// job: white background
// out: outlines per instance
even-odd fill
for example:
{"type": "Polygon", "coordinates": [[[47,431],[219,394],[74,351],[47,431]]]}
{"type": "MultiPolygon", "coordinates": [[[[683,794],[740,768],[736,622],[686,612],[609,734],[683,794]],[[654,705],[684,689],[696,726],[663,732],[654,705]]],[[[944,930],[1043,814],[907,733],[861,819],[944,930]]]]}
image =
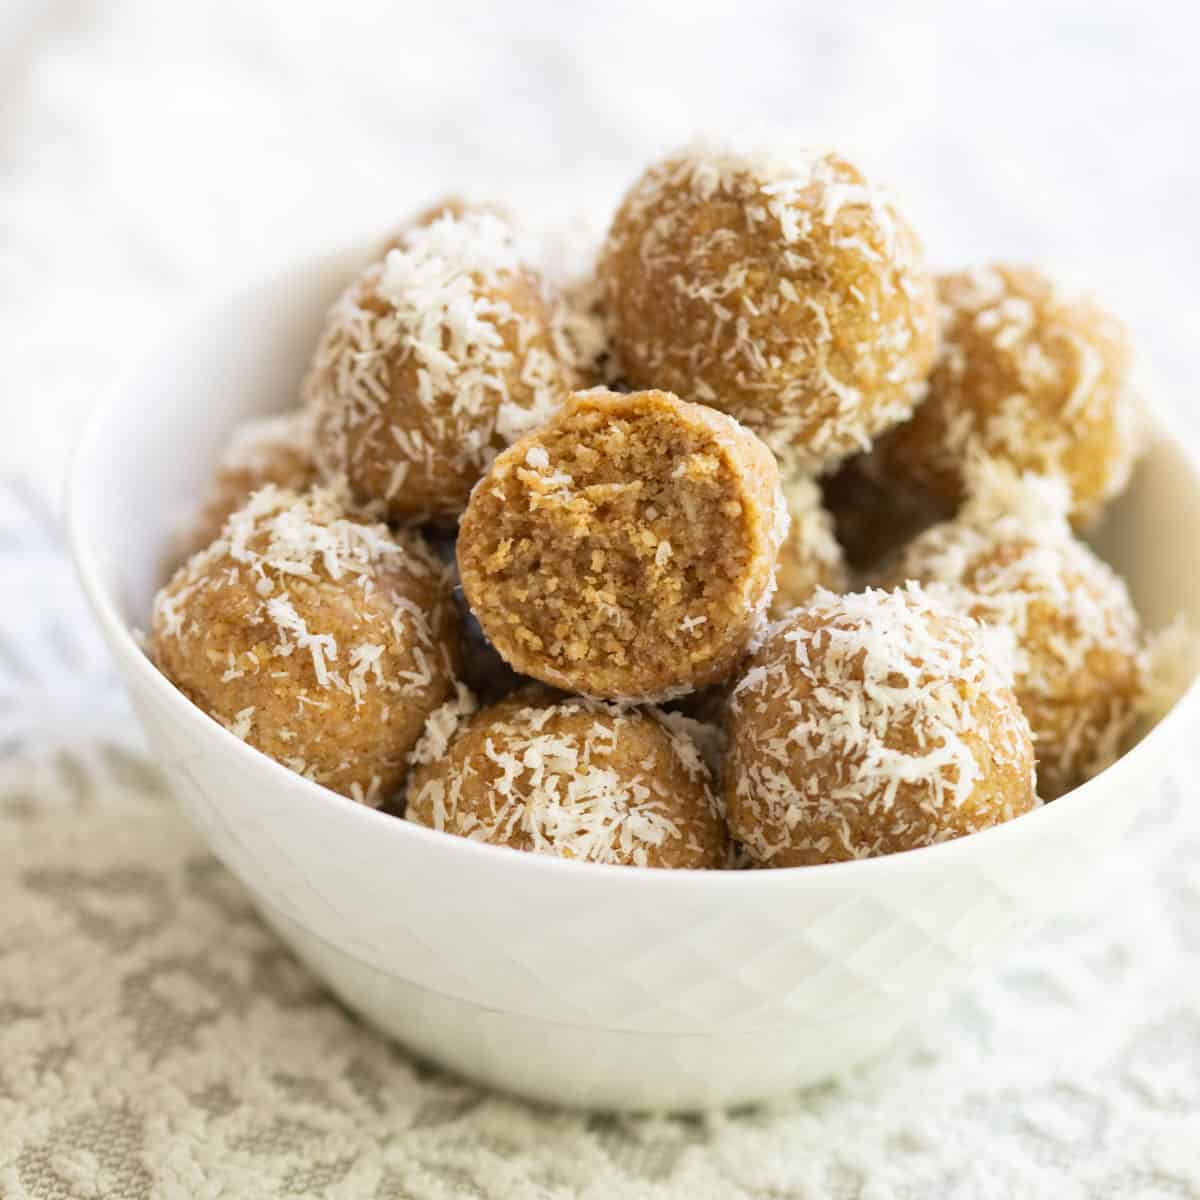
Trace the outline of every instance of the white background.
{"type": "Polygon", "coordinates": [[[54,488],[81,415],[104,387],[191,303],[295,252],[385,226],[447,188],[505,199],[535,221],[603,220],[645,160],[701,131],[753,137],[770,128],[848,149],[902,196],[939,266],[1004,256],[1054,263],[1089,283],[1133,323],[1163,399],[1188,404],[1192,379],[1191,344],[1200,338],[1196,241],[1200,188],[1196,162],[1198,6],[1187,4],[861,2],[712,4],[617,0],[588,6],[530,0],[493,4],[206,0],[0,0],[0,417],[0,470],[31,471],[54,488]]]}

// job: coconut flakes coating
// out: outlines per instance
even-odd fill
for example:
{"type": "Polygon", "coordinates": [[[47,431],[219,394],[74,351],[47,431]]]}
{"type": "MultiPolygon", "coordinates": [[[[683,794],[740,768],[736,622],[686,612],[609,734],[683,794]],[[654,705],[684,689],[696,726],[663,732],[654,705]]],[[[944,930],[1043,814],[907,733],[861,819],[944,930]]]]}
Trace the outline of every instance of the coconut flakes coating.
{"type": "Polygon", "coordinates": [[[410,232],[431,225],[440,219],[448,217],[453,220],[461,220],[472,214],[489,213],[502,221],[511,223],[511,216],[501,205],[477,201],[449,192],[405,219],[394,231],[379,251],[379,257],[384,257],[391,249],[405,249],[410,232]]]}
{"type": "Polygon", "coordinates": [[[771,597],[777,554],[789,524],[774,458],[760,441],[726,415],[657,391],[623,395],[596,390],[575,394],[553,420],[500,455],[474,493],[461,525],[456,553],[465,596],[489,640],[515,670],[545,683],[602,699],[661,700],[716,681],[729,672],[746,647],[771,597]]]}
{"type": "Polygon", "coordinates": [[[470,702],[458,697],[449,714],[459,727],[447,737],[445,721],[438,721],[435,734],[419,748],[407,791],[407,818],[435,829],[495,844],[594,863],[679,868],[719,868],[726,862],[727,834],[705,762],[690,739],[662,720],[660,714],[582,698],[558,698],[541,688],[529,688],[471,716],[470,702]]]}
{"type": "Polygon", "coordinates": [[[346,479],[358,502],[382,501],[392,521],[450,520],[462,512],[472,487],[500,449],[549,417],[578,380],[572,316],[565,302],[553,294],[533,265],[529,249],[510,225],[488,211],[467,210],[460,218],[448,213],[409,231],[397,248],[366,269],[331,309],[303,389],[315,412],[317,461],[325,479],[346,479]]]}
{"type": "Polygon", "coordinates": [[[309,778],[363,803],[379,805],[399,784],[428,717],[453,691],[459,632],[447,574],[418,537],[349,518],[333,490],[316,489],[304,496],[268,485],[228,519],[220,538],[181,567],[154,600],[151,649],[158,667],[195,704],[249,744],[309,778]]]}
{"type": "Polygon", "coordinates": [[[770,617],[777,619],[804,602],[819,588],[842,593],[849,589],[849,577],[842,549],[835,535],[832,516],[823,504],[821,491],[816,481],[806,476],[795,476],[783,482],[783,491],[790,518],[789,532],[780,550],[776,575],[776,590],[770,606],[770,617]]]}
{"type": "Polygon", "coordinates": [[[856,859],[922,847],[987,828],[1032,809],[1037,804],[1030,728],[1013,694],[1010,651],[1004,638],[931,599],[916,586],[891,592],[870,591],[843,596],[823,592],[774,626],[744,669],[729,701],[730,746],[724,770],[730,830],[760,865],[783,867],[856,859]]]}
{"type": "Polygon", "coordinates": [[[926,399],[911,420],[887,439],[885,457],[890,468],[954,504],[963,497],[966,466],[974,456],[996,458],[1019,471],[1064,479],[1070,490],[1073,523],[1084,527],[1125,487],[1141,445],[1137,403],[1129,385],[1131,350],[1127,331],[1117,319],[1089,300],[1067,295],[1042,273],[1029,267],[1000,264],[938,278],[942,341],[926,399]]]}
{"type": "Polygon", "coordinates": [[[1138,707],[1139,724],[1151,727],[1164,717],[1193,685],[1200,674],[1200,634],[1180,615],[1172,623],[1147,637],[1143,657],[1143,684],[1138,707]]]}
{"type": "Polygon", "coordinates": [[[933,282],[923,266],[919,240],[890,198],[867,182],[855,167],[833,153],[802,152],[790,159],[745,156],[699,147],[651,166],[627,195],[616,216],[598,266],[612,338],[627,377],[634,387],[659,387],[730,412],[761,436],[790,470],[818,471],[867,446],[872,438],[908,416],[924,390],[936,337],[933,282]]]}
{"type": "Polygon", "coordinates": [[[301,493],[316,481],[316,469],[313,459],[313,422],[308,410],[295,410],[249,420],[237,427],[219,462],[202,509],[189,536],[189,554],[204,548],[217,539],[230,515],[245,504],[252,493],[269,484],[301,493]]]}
{"type": "Polygon", "coordinates": [[[1142,629],[1127,588],[1114,571],[1071,533],[1066,517],[1069,501],[1063,482],[1019,477],[992,466],[975,468],[971,485],[977,489],[956,520],[936,525],[914,540],[888,574],[893,583],[912,578],[934,589],[947,602],[980,621],[1009,630],[1015,638],[1014,689],[1034,734],[1039,790],[1044,799],[1057,798],[1116,760],[1137,717],[1142,687],[1142,629]]]}

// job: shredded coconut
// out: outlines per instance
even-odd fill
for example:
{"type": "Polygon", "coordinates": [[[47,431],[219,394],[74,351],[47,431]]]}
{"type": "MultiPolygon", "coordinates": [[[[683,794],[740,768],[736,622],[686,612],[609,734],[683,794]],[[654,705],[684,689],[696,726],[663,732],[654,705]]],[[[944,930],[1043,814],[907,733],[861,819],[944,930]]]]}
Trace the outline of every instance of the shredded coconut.
{"type": "Polygon", "coordinates": [[[1144,686],[1139,702],[1139,715],[1152,724],[1169,711],[1200,675],[1200,635],[1180,616],[1173,623],[1154,634],[1147,641],[1143,668],[1144,686]]]}
{"type": "Polygon", "coordinates": [[[781,617],[794,606],[805,601],[819,586],[834,591],[847,591],[849,579],[843,551],[836,537],[832,515],[824,504],[820,488],[814,479],[806,475],[794,475],[782,481],[782,492],[790,522],[788,533],[781,544],[776,575],[777,589],[771,605],[771,616],[781,617]]]}
{"type": "Polygon", "coordinates": [[[155,599],[154,655],[161,668],[197,703],[238,736],[313,779],[368,802],[378,802],[385,787],[395,786],[427,715],[452,689],[448,646],[452,600],[449,575],[416,534],[398,533],[347,516],[337,489],[315,488],[303,495],[270,485],[253,494],[244,507],[230,516],[217,540],[187,561],[155,599]]]}
{"type": "Polygon", "coordinates": [[[319,414],[318,451],[327,474],[356,476],[390,463],[384,486],[389,501],[399,504],[407,491],[445,491],[454,478],[476,479],[492,461],[497,450],[548,419],[576,381],[575,318],[564,299],[550,294],[531,266],[537,248],[495,213],[477,210],[443,216],[408,233],[402,243],[369,269],[333,307],[304,390],[319,414]]]}
{"type": "Polygon", "coordinates": [[[1141,443],[1136,434],[1139,404],[1127,381],[1127,335],[1119,323],[1090,300],[1061,293],[1048,278],[1028,268],[995,265],[944,276],[939,281],[942,336],[929,408],[917,415],[913,425],[913,451],[922,457],[915,470],[955,478],[968,458],[1001,457],[1037,474],[1069,480],[1077,517],[1087,520],[1126,485],[1141,443]]]}
{"type": "Polygon", "coordinates": [[[411,754],[410,761],[413,765],[437,762],[443,758],[454,736],[465,721],[477,711],[478,704],[474,695],[465,684],[457,681],[455,696],[433,711],[428,718],[421,738],[411,754]]]}
{"type": "Polygon", "coordinates": [[[483,842],[518,844],[535,852],[599,863],[650,865],[662,854],[694,858],[698,866],[711,852],[686,801],[663,784],[673,767],[696,788],[711,821],[718,810],[707,765],[690,736],[655,709],[643,714],[624,706],[575,697],[550,704],[513,700],[481,713],[463,730],[469,700],[461,696],[437,714],[414,758],[420,764],[439,764],[451,747],[448,762],[419,770],[409,784],[409,818],[483,842]],[[632,767],[622,756],[633,745],[647,744],[647,758],[632,767]],[[481,803],[478,775],[488,780],[481,803]]]}
{"type": "MultiPolygon", "coordinates": [[[[1001,697],[1012,684],[1012,639],[987,631],[912,585],[892,593],[874,590],[843,596],[820,590],[807,606],[773,627],[763,647],[730,695],[735,749],[726,767],[732,794],[760,818],[736,831],[761,861],[769,861],[783,849],[827,855],[826,844],[804,846],[805,830],[839,829],[840,858],[878,854],[883,836],[908,836],[915,845],[944,836],[951,825],[943,813],[967,808],[987,763],[1002,761],[1019,770],[1029,728],[1013,703],[1004,722],[984,732],[978,722],[979,697],[1001,697]],[[895,804],[901,789],[919,793],[927,827],[915,832],[890,827],[903,819],[895,804]],[[876,838],[854,830],[846,813],[875,813],[876,838]],[[794,764],[824,764],[820,770],[794,768],[794,764]],[[987,738],[986,758],[979,746],[987,738]]],[[[1030,759],[1028,795],[1034,794],[1030,759]]]]}
{"type": "Polygon", "coordinates": [[[615,343],[641,379],[736,412],[790,467],[812,471],[867,445],[871,436],[909,415],[921,395],[933,345],[931,285],[919,262],[919,248],[889,196],[832,153],[812,149],[746,154],[700,143],[649,169],[625,198],[600,260],[615,343]],[[737,224],[696,219],[731,203],[737,205],[737,224]],[[831,288],[826,276],[843,270],[867,287],[831,288]],[[843,345],[851,329],[857,331],[850,370],[843,345]],[[626,276],[640,263],[640,283],[626,276]]]}
{"type": "Polygon", "coordinates": [[[1079,780],[1113,762],[1134,717],[1141,632],[1126,585],[1113,570],[1072,534],[1067,519],[1069,496],[1063,480],[1018,474],[1012,467],[992,460],[976,459],[967,475],[972,492],[958,519],[932,527],[910,543],[891,575],[896,579],[917,579],[935,591],[944,602],[990,625],[1010,631],[1015,641],[1015,686],[1037,735],[1045,782],[1079,780]]]}

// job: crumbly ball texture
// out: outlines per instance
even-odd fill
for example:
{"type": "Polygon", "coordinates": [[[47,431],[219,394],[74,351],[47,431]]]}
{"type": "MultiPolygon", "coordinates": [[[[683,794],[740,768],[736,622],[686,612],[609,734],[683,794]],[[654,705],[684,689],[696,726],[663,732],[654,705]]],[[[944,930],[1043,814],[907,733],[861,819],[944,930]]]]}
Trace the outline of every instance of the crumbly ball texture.
{"type": "Polygon", "coordinates": [[[659,387],[730,412],[764,439],[790,471],[825,469],[908,416],[923,393],[936,339],[933,286],[916,235],[890,199],[840,156],[808,151],[785,161],[698,148],[650,167],[623,200],[598,263],[612,338],[628,380],[634,387],[659,387]]]}
{"type": "Polygon", "coordinates": [[[931,599],[915,586],[893,592],[869,591],[843,596],[824,593],[774,626],[741,675],[730,700],[730,747],[724,768],[730,830],[759,864],[774,867],[809,865],[869,857],[926,846],[987,828],[1030,810],[1037,804],[1030,728],[1012,692],[1008,646],[993,632],[931,599]]]}
{"type": "Polygon", "coordinates": [[[941,343],[927,398],[911,419],[885,441],[888,467],[954,504],[963,497],[966,466],[974,456],[998,459],[1019,471],[1065,479],[1071,491],[1073,523],[1085,527],[1127,483],[1141,443],[1138,409],[1128,378],[1132,353],[1127,332],[1119,321],[1089,300],[1068,296],[1037,270],[1004,264],[940,277],[941,343]]]}
{"type": "Polygon", "coordinates": [[[358,502],[382,501],[392,521],[451,520],[464,510],[470,491],[500,449],[548,418],[578,381],[572,314],[530,264],[531,254],[513,228],[490,212],[470,210],[457,219],[450,213],[409,231],[401,244],[362,274],[332,308],[303,388],[316,416],[316,461],[326,480],[345,479],[358,502]]]}
{"type": "Polygon", "coordinates": [[[639,710],[583,698],[560,698],[534,687],[463,719],[470,705],[452,703],[449,718],[435,720],[417,755],[419,762],[408,784],[407,817],[421,825],[481,841],[588,862],[671,868],[719,868],[725,864],[728,838],[704,760],[687,734],[674,728],[655,710],[639,710]],[[446,734],[452,719],[458,731],[446,734]]]}
{"type": "Polygon", "coordinates": [[[547,426],[529,435],[500,456],[474,493],[459,530],[458,565],[467,600],[490,641],[515,670],[553,686],[608,700],[662,700],[715,681],[730,671],[745,649],[771,597],[777,556],[789,525],[775,462],[765,445],[726,415],[658,391],[621,395],[600,390],[576,394],[547,426]]]}
{"type": "Polygon", "coordinates": [[[269,484],[299,492],[304,491],[316,481],[316,469],[313,459],[311,414],[305,409],[248,420],[238,427],[220,460],[203,505],[188,538],[188,554],[205,548],[218,538],[228,518],[246,503],[252,493],[269,484]]]}
{"type": "Polygon", "coordinates": [[[783,482],[783,491],[790,518],[789,533],[780,550],[776,575],[776,590],[770,606],[770,615],[774,620],[784,616],[794,607],[805,602],[819,588],[841,593],[849,589],[849,577],[843,553],[835,535],[832,516],[824,506],[820,489],[816,481],[806,476],[796,476],[783,482]]]}
{"type": "Polygon", "coordinates": [[[1046,799],[1056,798],[1114,762],[1137,718],[1142,676],[1140,623],[1125,585],[1113,570],[1072,534],[1065,515],[1069,501],[1064,488],[1050,481],[1013,478],[1008,487],[983,487],[956,520],[937,525],[916,539],[889,572],[891,582],[914,579],[938,590],[943,599],[976,619],[1012,631],[1016,645],[1014,688],[1035,738],[1039,792],[1046,799]]]}
{"type": "Polygon", "coordinates": [[[428,717],[453,692],[459,632],[447,574],[418,537],[349,519],[334,492],[322,488],[303,495],[268,486],[230,517],[219,539],[183,566],[155,598],[151,650],[160,669],[195,704],[249,744],[309,778],[363,803],[379,805],[399,784],[428,717]]]}
{"type": "Polygon", "coordinates": [[[889,477],[875,450],[850,458],[834,472],[820,480],[823,502],[831,516],[836,537],[848,565],[854,572],[871,574],[899,554],[912,539],[932,525],[953,515],[954,510],[912,483],[889,477]]]}

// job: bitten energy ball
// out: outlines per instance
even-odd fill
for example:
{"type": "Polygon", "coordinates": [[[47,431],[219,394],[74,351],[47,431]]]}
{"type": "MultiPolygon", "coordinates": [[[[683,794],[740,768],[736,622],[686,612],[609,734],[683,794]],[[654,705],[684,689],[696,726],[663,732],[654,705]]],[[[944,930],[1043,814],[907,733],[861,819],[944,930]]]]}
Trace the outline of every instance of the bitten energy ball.
{"type": "Polygon", "coordinates": [[[205,548],[217,538],[230,515],[245,504],[252,493],[269,484],[299,492],[306,490],[317,478],[312,452],[312,416],[306,409],[250,420],[237,428],[219,463],[205,502],[189,538],[191,552],[205,548]]]}
{"type": "Polygon", "coordinates": [[[655,391],[622,395],[597,390],[574,395],[553,421],[501,454],[472,496],[460,529],[457,560],[465,594],[487,637],[515,670],[552,685],[600,698],[634,700],[665,699],[722,678],[741,655],[770,599],[777,556],[788,523],[774,458],[760,441],[723,413],[655,391]]]}
{"type": "Polygon", "coordinates": [[[888,197],[868,183],[854,166],[834,154],[812,152],[782,161],[698,149],[650,167],[627,195],[615,218],[598,266],[613,340],[628,381],[635,387],[658,387],[729,412],[760,435],[790,469],[819,470],[866,446],[874,436],[907,417],[923,392],[936,338],[933,288],[916,235],[888,197]]]}
{"type": "Polygon", "coordinates": [[[1138,409],[1128,381],[1131,352],[1126,330],[1116,319],[1088,300],[1065,296],[1048,278],[1032,268],[1001,265],[940,277],[941,346],[925,403],[886,441],[886,461],[893,470],[930,489],[952,504],[962,498],[964,472],[971,458],[989,456],[1021,471],[1065,479],[1071,491],[1073,522],[1085,526],[1126,485],[1140,445],[1138,409]]]}
{"type": "Polygon", "coordinates": [[[1046,799],[1056,798],[1115,761],[1136,719],[1141,688],[1141,629],[1127,589],[1115,572],[1072,534],[1065,516],[1069,500],[1061,484],[1030,478],[1022,480],[993,469],[976,475],[972,482],[980,489],[956,520],[935,526],[913,541],[889,575],[892,580],[916,579],[932,588],[951,587],[937,594],[978,620],[1011,630],[1016,642],[1015,692],[1032,728],[1035,743],[1039,792],[1046,799]]]}
{"type": "Polygon", "coordinates": [[[670,728],[653,710],[635,710],[583,698],[559,698],[533,687],[473,715],[449,738],[441,720],[432,722],[408,786],[407,818],[428,827],[481,841],[588,862],[675,868],[719,868],[725,864],[728,836],[712,790],[708,768],[689,737],[670,728]]]}
{"type": "Polygon", "coordinates": [[[744,670],[730,700],[730,747],[725,766],[725,791],[731,832],[761,866],[786,867],[863,858],[921,847],[987,828],[1030,810],[1037,804],[1030,729],[1011,689],[1010,647],[993,632],[931,599],[915,586],[894,592],[870,591],[844,596],[823,593],[774,627],[744,670]]]}
{"type": "Polygon", "coordinates": [[[577,381],[569,315],[565,302],[555,298],[533,267],[514,229],[490,212],[466,211],[460,219],[448,214],[413,230],[382,261],[370,266],[333,307],[305,383],[305,394],[316,415],[316,458],[326,479],[345,478],[358,502],[382,501],[392,521],[451,520],[464,509],[470,490],[499,449],[548,418],[577,381]]]}
{"type": "Polygon", "coordinates": [[[268,486],[229,519],[220,538],[182,567],[154,600],[152,654],[163,673],[198,706],[251,745],[307,777],[366,804],[379,805],[399,784],[428,717],[452,692],[459,634],[447,574],[416,535],[393,535],[384,527],[348,519],[331,491],[319,488],[304,496],[268,486]]]}
{"type": "Polygon", "coordinates": [[[823,504],[820,488],[813,479],[798,475],[784,482],[783,489],[790,518],[789,532],[780,550],[776,578],[777,587],[770,606],[770,616],[777,619],[806,601],[819,587],[840,593],[848,589],[849,580],[843,553],[835,535],[832,517],[823,504]]]}

